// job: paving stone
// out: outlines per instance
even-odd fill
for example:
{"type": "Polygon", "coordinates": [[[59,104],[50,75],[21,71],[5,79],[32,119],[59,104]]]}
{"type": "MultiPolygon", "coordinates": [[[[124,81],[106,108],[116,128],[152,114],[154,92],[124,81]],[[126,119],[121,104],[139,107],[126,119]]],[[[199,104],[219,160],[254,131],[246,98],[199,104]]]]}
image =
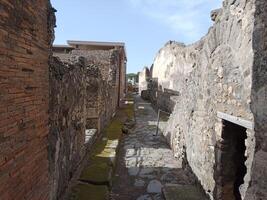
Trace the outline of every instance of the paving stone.
{"type": "Polygon", "coordinates": [[[148,195],[143,195],[139,197],[135,200],[154,200],[148,195]]]}
{"type": "Polygon", "coordinates": [[[152,180],[153,179],[157,178],[156,175],[147,174],[141,175],[143,174],[140,175],[139,173],[139,177],[152,180]]]}
{"type": "Polygon", "coordinates": [[[155,169],[153,168],[143,168],[142,170],[141,168],[140,174],[142,175],[151,174],[155,172],[155,169]]]}
{"type": "Polygon", "coordinates": [[[129,149],[133,149],[134,147],[134,145],[126,145],[123,147],[125,150],[129,149]]]}
{"type": "MultiPolygon", "coordinates": [[[[119,174],[118,178],[120,183],[116,191],[120,194],[118,200],[130,199],[147,200],[163,200],[162,191],[163,184],[170,183],[188,183],[188,177],[182,172],[181,165],[174,157],[171,149],[169,148],[163,135],[159,134],[158,136],[154,137],[155,128],[147,127],[147,121],[155,121],[157,117],[156,114],[149,104],[144,107],[149,107],[147,110],[148,115],[143,115],[139,113],[136,113],[136,124],[131,135],[125,135],[125,142],[123,143],[124,157],[120,158],[124,161],[118,164],[126,163],[124,167],[120,165],[120,171],[116,172],[119,174]],[[148,192],[144,195],[144,190],[148,192]],[[122,169],[126,167],[126,171],[122,169]]],[[[138,99],[137,103],[142,100],[138,99]]]]}
{"type": "Polygon", "coordinates": [[[161,193],[161,190],[163,186],[162,185],[160,181],[156,180],[151,180],[153,181],[150,181],[147,187],[147,192],[150,193],[161,193]]]}
{"type": "Polygon", "coordinates": [[[163,174],[160,179],[162,182],[169,183],[177,183],[176,178],[172,175],[174,174],[168,173],[167,174],[163,174]]]}
{"type": "Polygon", "coordinates": [[[126,162],[126,167],[129,168],[137,166],[137,163],[136,158],[130,158],[132,159],[127,159],[126,162]]]}
{"type": "Polygon", "coordinates": [[[134,185],[136,187],[144,187],[145,185],[145,181],[141,179],[136,179],[134,185]]]}
{"type": "Polygon", "coordinates": [[[137,167],[132,167],[128,169],[128,172],[130,176],[137,176],[137,174],[138,174],[140,169],[137,167]]]}
{"type": "Polygon", "coordinates": [[[153,200],[165,200],[161,194],[155,194],[157,195],[153,195],[153,200]]]}
{"type": "Polygon", "coordinates": [[[126,157],[131,157],[135,155],[135,150],[133,149],[127,149],[126,153],[126,157]]]}

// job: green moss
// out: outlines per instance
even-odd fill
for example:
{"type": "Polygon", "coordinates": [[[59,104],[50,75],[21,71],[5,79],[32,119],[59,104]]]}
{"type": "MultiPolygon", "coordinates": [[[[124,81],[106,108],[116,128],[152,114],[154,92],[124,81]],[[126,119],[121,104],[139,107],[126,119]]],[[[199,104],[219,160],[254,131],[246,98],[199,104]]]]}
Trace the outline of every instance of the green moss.
{"type": "MultiPolygon", "coordinates": [[[[123,124],[127,118],[133,119],[134,115],[134,104],[129,104],[119,110],[116,115],[110,123],[106,128],[103,133],[103,137],[107,138],[107,140],[99,140],[95,146],[90,156],[88,165],[82,172],[79,179],[95,182],[102,183],[107,182],[111,182],[113,167],[115,164],[115,157],[117,146],[113,144],[117,144],[122,135],[122,130],[123,124]]],[[[88,184],[77,184],[73,189],[71,195],[71,200],[84,200],[82,199],[102,200],[106,199],[108,192],[107,186],[97,186],[88,184]]]]}
{"type": "Polygon", "coordinates": [[[130,119],[133,119],[134,117],[134,105],[132,104],[128,104],[124,109],[123,107],[123,111],[128,115],[126,116],[130,119]]]}
{"type": "Polygon", "coordinates": [[[116,154],[116,149],[114,148],[105,148],[101,153],[96,155],[98,157],[109,158],[114,157],[114,154],[116,154]]]}
{"type": "Polygon", "coordinates": [[[104,182],[109,182],[110,180],[112,169],[112,168],[108,163],[104,162],[97,162],[84,169],[81,174],[80,179],[83,180],[93,181],[101,183],[104,182]]]}
{"type": "Polygon", "coordinates": [[[93,181],[98,182],[109,182],[111,177],[110,175],[112,171],[112,166],[116,163],[113,163],[114,161],[113,157],[115,157],[116,151],[116,146],[115,148],[111,148],[111,144],[116,140],[120,138],[122,134],[121,130],[122,126],[122,123],[120,119],[114,118],[107,128],[106,128],[104,132],[104,136],[108,138],[108,140],[102,140],[98,142],[93,151],[93,152],[90,157],[90,163],[88,167],[83,170],[81,174],[80,179],[93,181]]]}
{"type": "Polygon", "coordinates": [[[106,128],[104,132],[105,132],[105,136],[110,140],[120,139],[120,138],[122,134],[122,129],[121,131],[123,124],[123,123],[120,119],[116,118],[114,118],[107,128],[106,128]]]}
{"type": "Polygon", "coordinates": [[[104,200],[108,198],[108,190],[107,186],[98,186],[87,184],[77,184],[72,190],[69,200],[88,200],[90,199],[95,200],[104,200]]]}

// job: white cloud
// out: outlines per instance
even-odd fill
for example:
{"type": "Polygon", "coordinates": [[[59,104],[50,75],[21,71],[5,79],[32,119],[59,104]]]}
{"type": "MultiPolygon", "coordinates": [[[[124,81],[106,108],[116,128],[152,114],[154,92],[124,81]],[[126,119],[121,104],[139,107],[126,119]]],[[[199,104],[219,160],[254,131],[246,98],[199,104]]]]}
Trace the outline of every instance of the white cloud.
{"type": "Polygon", "coordinates": [[[200,38],[205,32],[210,24],[209,14],[211,10],[217,8],[221,7],[222,0],[128,0],[132,6],[142,12],[143,14],[164,24],[177,34],[179,38],[180,37],[188,42],[194,41],[200,38]]]}

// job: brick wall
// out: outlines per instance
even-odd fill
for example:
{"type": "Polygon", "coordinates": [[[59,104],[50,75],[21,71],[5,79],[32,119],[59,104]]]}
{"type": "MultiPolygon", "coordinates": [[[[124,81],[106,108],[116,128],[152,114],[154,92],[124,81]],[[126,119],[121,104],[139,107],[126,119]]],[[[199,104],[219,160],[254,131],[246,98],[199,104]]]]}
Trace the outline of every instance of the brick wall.
{"type": "Polygon", "coordinates": [[[48,63],[53,36],[54,15],[48,0],[28,1],[1,0],[0,3],[0,95],[0,199],[6,200],[21,199],[49,199],[49,180],[47,152],[48,138],[47,140],[48,130],[48,63]]]}

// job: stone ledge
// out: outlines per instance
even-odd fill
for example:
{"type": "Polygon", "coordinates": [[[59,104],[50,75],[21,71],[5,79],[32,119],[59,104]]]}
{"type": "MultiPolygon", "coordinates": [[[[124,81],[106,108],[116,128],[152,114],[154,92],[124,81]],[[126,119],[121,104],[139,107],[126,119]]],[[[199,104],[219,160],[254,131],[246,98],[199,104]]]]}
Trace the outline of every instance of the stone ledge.
{"type": "Polygon", "coordinates": [[[219,112],[217,112],[217,117],[222,119],[244,127],[248,129],[252,130],[254,129],[254,125],[253,122],[243,119],[242,118],[231,115],[225,113],[219,112]]]}

